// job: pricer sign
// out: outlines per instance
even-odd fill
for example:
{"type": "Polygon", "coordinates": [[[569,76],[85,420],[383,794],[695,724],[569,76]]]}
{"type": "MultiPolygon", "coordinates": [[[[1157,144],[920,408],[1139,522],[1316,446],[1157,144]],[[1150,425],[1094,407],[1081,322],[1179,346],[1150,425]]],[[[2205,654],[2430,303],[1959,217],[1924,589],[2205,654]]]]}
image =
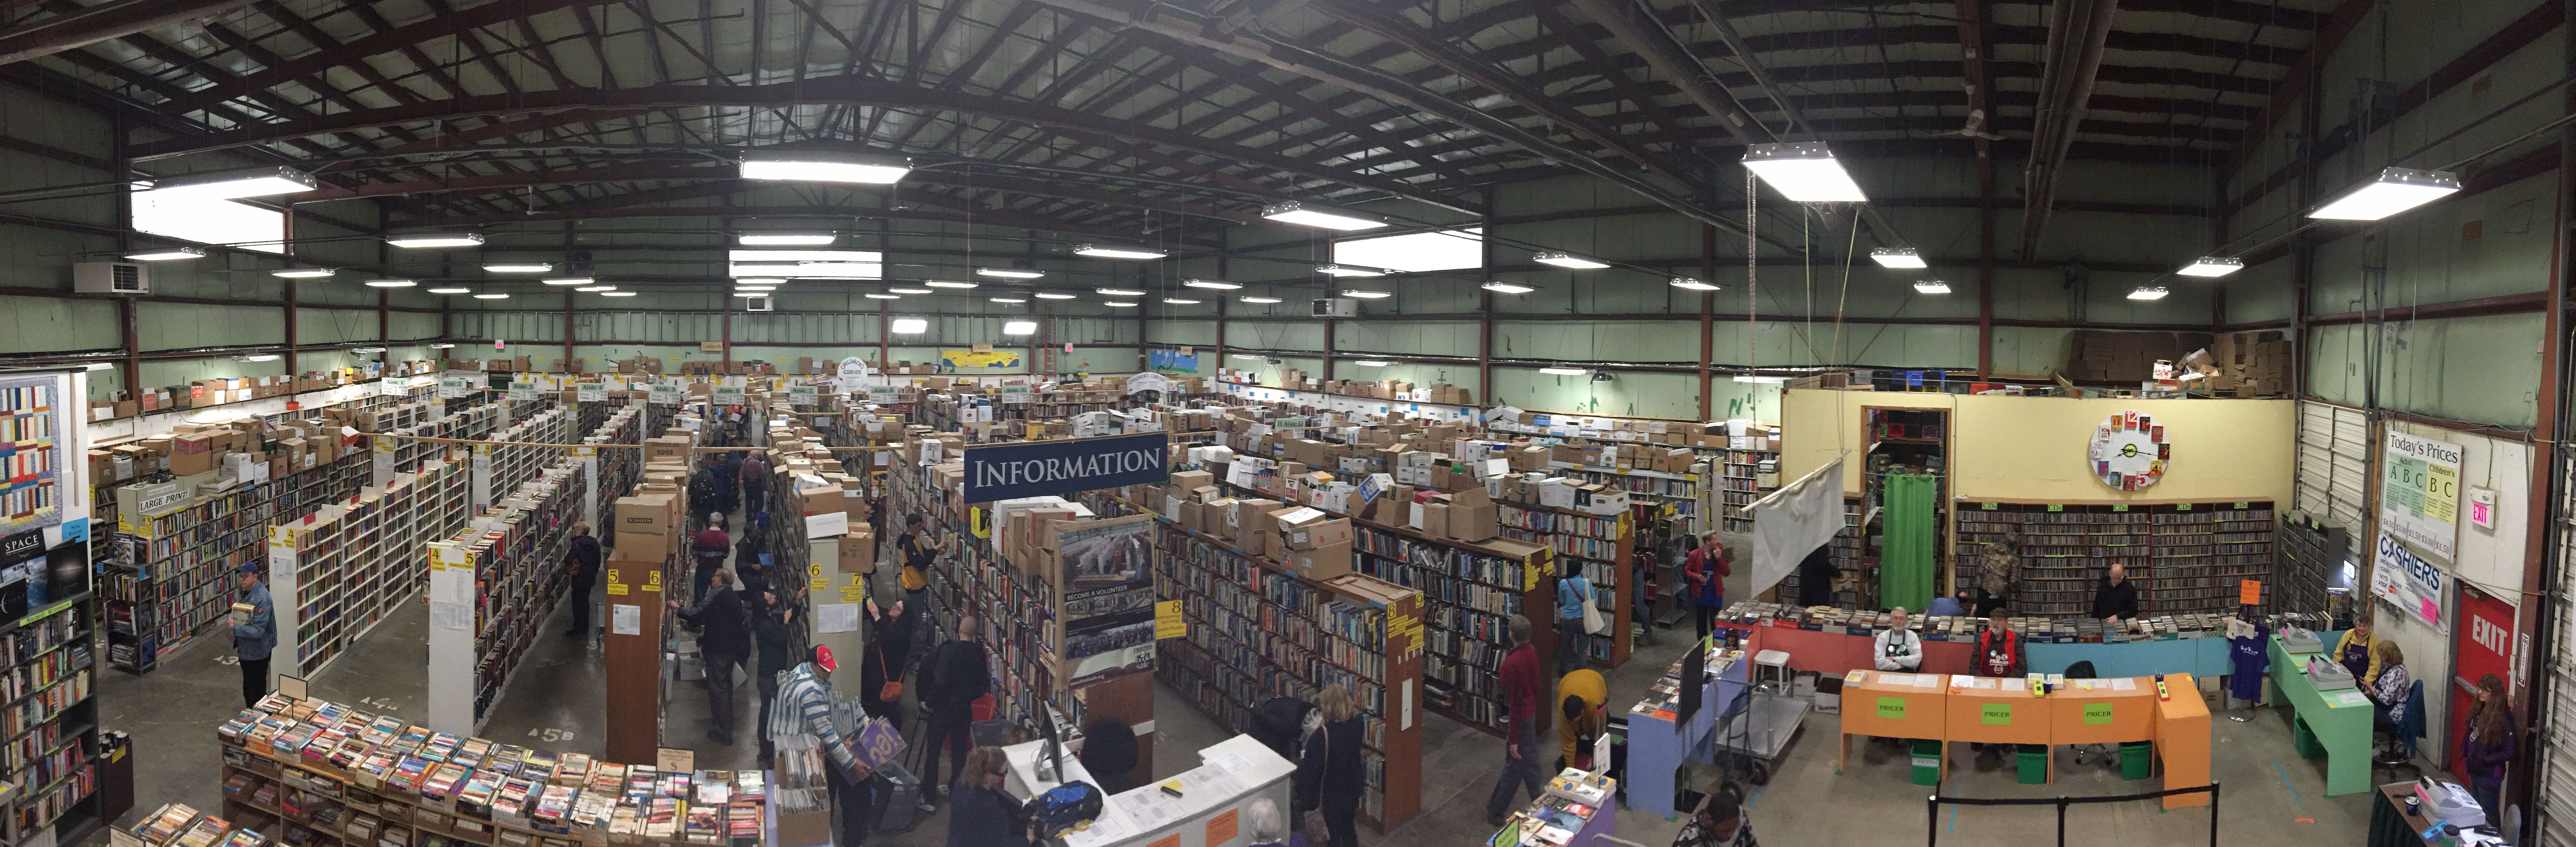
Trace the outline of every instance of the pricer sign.
{"type": "Polygon", "coordinates": [[[1151,433],[1086,439],[1043,441],[971,447],[964,452],[964,500],[970,504],[1048,495],[1059,495],[1136,484],[1160,483],[1167,479],[1168,433],[1151,433]]]}

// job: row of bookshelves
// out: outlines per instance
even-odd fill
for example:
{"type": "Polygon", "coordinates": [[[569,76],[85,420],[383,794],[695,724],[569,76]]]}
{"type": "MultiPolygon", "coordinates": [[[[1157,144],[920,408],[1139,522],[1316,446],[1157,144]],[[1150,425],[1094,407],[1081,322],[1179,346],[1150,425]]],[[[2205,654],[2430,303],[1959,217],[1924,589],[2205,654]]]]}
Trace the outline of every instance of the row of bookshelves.
{"type": "Polygon", "coordinates": [[[1959,588],[1976,587],[1975,558],[1987,545],[2021,533],[2022,582],[2006,609],[2012,614],[2033,616],[2088,613],[2093,594],[2112,564],[2123,566],[2125,578],[2138,586],[2143,613],[2154,614],[2229,612],[2237,608],[2239,581],[2253,580],[2272,585],[2274,513],[2269,502],[2090,505],[1959,503],[1955,521],[1954,559],[1959,588]]]}

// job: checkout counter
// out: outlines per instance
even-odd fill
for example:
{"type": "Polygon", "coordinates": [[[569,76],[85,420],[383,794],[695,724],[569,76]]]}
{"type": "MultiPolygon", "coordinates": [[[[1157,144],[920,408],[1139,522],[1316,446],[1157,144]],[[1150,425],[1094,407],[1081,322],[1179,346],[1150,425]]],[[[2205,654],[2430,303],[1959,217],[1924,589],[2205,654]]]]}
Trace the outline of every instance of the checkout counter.
{"type": "MultiPolygon", "coordinates": [[[[1241,847],[1252,843],[1244,812],[1256,799],[1272,799],[1285,821],[1291,818],[1290,778],[1296,766],[1250,736],[1240,734],[1200,751],[1200,766],[1104,799],[1102,812],[1087,829],[1065,836],[1066,847],[1241,847]],[[1182,794],[1177,799],[1161,790],[1170,785],[1182,794]]],[[[1005,790],[1024,802],[1067,781],[1084,781],[1097,785],[1069,748],[1062,757],[1063,780],[1040,780],[1036,772],[1045,742],[1039,741],[1004,747],[1010,770],[1005,790]]]]}

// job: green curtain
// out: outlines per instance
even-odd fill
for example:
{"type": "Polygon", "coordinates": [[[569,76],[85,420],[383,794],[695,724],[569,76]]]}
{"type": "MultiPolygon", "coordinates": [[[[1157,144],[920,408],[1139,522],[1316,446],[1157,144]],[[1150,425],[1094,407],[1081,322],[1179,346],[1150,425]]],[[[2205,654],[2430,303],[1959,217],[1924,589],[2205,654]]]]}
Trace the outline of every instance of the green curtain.
{"type": "Polygon", "coordinates": [[[1883,520],[1885,543],[1880,564],[1880,604],[1886,608],[1901,606],[1919,613],[1928,607],[1935,594],[1938,479],[1928,475],[1895,474],[1888,477],[1883,490],[1883,520]]]}

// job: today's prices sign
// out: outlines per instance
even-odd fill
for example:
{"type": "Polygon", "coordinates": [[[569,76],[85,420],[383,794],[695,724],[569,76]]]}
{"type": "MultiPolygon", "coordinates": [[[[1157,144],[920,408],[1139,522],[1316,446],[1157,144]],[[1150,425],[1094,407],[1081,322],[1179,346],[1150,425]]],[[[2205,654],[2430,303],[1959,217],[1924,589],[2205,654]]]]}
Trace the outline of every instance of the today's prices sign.
{"type": "Polygon", "coordinates": [[[2445,561],[2454,559],[2461,488],[2459,484],[2463,451],[2461,445],[2389,431],[2385,435],[2382,460],[2383,465],[2381,519],[2384,530],[2445,561]]]}

